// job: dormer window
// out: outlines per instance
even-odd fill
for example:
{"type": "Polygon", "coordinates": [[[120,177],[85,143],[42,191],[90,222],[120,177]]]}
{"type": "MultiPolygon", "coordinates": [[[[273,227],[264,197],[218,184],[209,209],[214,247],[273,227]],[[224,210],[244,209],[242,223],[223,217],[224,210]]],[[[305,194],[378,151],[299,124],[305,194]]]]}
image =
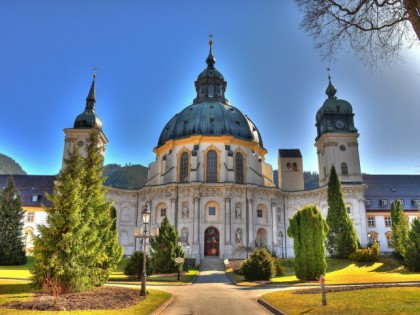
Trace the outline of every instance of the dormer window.
{"type": "Polygon", "coordinates": [[[38,195],[32,195],[32,202],[38,202],[40,200],[40,196],[38,195]]]}

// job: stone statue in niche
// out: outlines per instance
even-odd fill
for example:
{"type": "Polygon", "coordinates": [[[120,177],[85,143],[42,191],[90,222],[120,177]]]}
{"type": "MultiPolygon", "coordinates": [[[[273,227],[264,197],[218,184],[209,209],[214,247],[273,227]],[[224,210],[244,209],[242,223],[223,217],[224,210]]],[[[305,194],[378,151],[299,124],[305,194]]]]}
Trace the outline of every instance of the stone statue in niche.
{"type": "Polygon", "coordinates": [[[240,219],[241,217],[241,211],[240,207],[236,207],[235,212],[235,218],[240,219]]]}
{"type": "Polygon", "coordinates": [[[188,229],[184,227],[181,231],[181,242],[187,244],[188,244],[188,238],[189,236],[188,229]]]}
{"type": "Polygon", "coordinates": [[[242,231],[241,229],[237,229],[235,232],[235,243],[238,244],[242,244],[242,231]]]}
{"type": "Polygon", "coordinates": [[[279,207],[277,210],[277,222],[281,222],[281,213],[279,207]]]}
{"type": "Polygon", "coordinates": [[[182,218],[189,218],[189,211],[188,207],[184,206],[182,210],[182,218]]]}

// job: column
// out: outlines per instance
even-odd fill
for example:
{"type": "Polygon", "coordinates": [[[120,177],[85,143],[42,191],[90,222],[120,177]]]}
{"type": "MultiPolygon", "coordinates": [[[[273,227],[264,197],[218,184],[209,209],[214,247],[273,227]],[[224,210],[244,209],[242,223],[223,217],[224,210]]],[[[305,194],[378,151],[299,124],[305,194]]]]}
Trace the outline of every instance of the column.
{"type": "Polygon", "coordinates": [[[194,244],[198,244],[199,242],[199,222],[200,218],[199,213],[199,198],[198,196],[194,196],[193,201],[193,242],[194,244]]]}
{"type": "Polygon", "coordinates": [[[225,220],[224,224],[225,236],[225,243],[227,244],[231,244],[231,199],[230,197],[226,197],[225,200],[225,220]]]}
{"type": "Polygon", "coordinates": [[[176,198],[172,198],[170,199],[171,205],[171,225],[172,223],[175,227],[176,221],[176,198]]]}
{"type": "Polygon", "coordinates": [[[255,239],[254,230],[254,219],[253,198],[249,198],[247,202],[248,202],[248,229],[249,233],[247,243],[250,244],[254,244],[255,239]]]}
{"type": "MultiPolygon", "coordinates": [[[[271,205],[272,211],[272,240],[273,248],[277,242],[277,233],[278,235],[277,228],[277,224],[278,220],[277,215],[277,204],[274,202],[273,201],[271,205]]],[[[273,249],[274,251],[274,248],[273,249]]]]}

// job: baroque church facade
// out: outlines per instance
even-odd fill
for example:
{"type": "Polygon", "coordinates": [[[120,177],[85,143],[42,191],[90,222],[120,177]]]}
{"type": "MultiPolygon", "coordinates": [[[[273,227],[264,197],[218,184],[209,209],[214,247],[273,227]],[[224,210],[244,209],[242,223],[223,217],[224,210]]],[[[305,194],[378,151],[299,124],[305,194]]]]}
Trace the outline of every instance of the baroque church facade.
{"type": "MultiPolygon", "coordinates": [[[[206,61],[207,66],[199,75],[195,82],[196,96],[192,103],[174,116],[163,128],[154,151],[157,159],[149,165],[147,184],[139,190],[109,188],[108,196],[114,203],[117,213],[117,223],[120,244],[124,246],[124,255],[130,255],[133,251],[141,249],[141,239],[135,239],[134,228],[142,225],[141,214],[145,206],[151,210],[151,226],[158,226],[165,216],[176,227],[183,245],[188,247],[188,255],[198,262],[206,256],[213,256],[221,258],[238,258],[247,255],[237,249],[246,246],[263,245],[281,257],[293,257],[293,239],[286,237],[289,220],[300,208],[314,203],[326,218],[327,212],[327,186],[330,169],[334,165],[341,181],[348,213],[353,220],[361,244],[368,243],[367,219],[364,195],[366,187],[363,183],[358,148],[358,133],[354,123],[352,106],[346,101],[338,99],[330,78],[326,92],[327,98],[316,114],[317,136],[315,140],[320,174],[319,188],[304,191],[302,155],[298,149],[280,149],[278,153],[278,188],[275,184],[272,166],[264,161],[267,151],[264,147],[262,137],[256,125],[236,107],[229,103],[225,96],[227,84],[222,74],[217,70],[210,41],[210,51],[206,61]]],[[[77,145],[82,153],[92,128],[99,130],[101,149],[103,155],[108,141],[102,128],[102,123],[95,111],[96,98],[94,78],[86,103],[85,111],[76,118],[73,128],[65,129],[64,157],[77,145]]]]}

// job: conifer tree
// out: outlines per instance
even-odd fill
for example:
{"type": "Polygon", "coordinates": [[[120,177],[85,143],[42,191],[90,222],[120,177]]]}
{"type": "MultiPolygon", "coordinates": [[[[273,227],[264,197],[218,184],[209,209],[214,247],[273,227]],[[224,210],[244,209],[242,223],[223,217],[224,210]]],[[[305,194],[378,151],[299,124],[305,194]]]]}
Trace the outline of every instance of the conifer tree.
{"type": "Polygon", "coordinates": [[[34,237],[34,252],[35,264],[32,270],[32,282],[35,287],[56,293],[88,290],[93,287],[90,277],[89,267],[86,263],[84,256],[86,236],[90,233],[89,224],[82,215],[84,202],[83,198],[85,190],[81,182],[86,175],[82,158],[75,145],[73,152],[69,153],[69,158],[65,160],[66,167],[61,171],[56,180],[52,195],[46,195],[53,205],[45,209],[48,215],[45,225],[38,225],[39,235],[34,237]]]}
{"type": "Polygon", "coordinates": [[[166,216],[162,221],[162,222],[159,228],[159,235],[155,238],[150,239],[151,254],[150,252],[154,272],[165,273],[176,272],[178,267],[175,261],[176,256],[184,257],[184,253],[181,246],[178,245],[178,233],[174,226],[170,224],[170,222],[166,216]]]}
{"type": "Polygon", "coordinates": [[[408,233],[408,237],[406,251],[404,259],[409,269],[413,271],[420,272],[420,218],[415,218],[411,224],[411,228],[408,233]]]}
{"type": "Polygon", "coordinates": [[[397,203],[391,202],[391,212],[392,228],[393,234],[392,245],[394,248],[396,255],[402,258],[406,257],[405,256],[406,248],[408,239],[409,223],[409,219],[404,214],[401,202],[398,200],[395,202],[397,203]]]}
{"type": "Polygon", "coordinates": [[[330,230],[327,235],[326,247],[332,257],[341,258],[348,258],[350,254],[354,253],[358,249],[357,240],[357,234],[355,230],[354,225],[347,212],[342,190],[341,185],[334,166],[334,164],[331,169],[328,185],[328,207],[329,207],[326,221],[330,230]]]}
{"type": "Polygon", "coordinates": [[[7,186],[0,192],[0,265],[20,265],[26,263],[26,257],[22,242],[22,232],[24,212],[22,208],[22,204],[20,196],[16,192],[12,178],[9,177],[7,186]]]}
{"type": "Polygon", "coordinates": [[[84,160],[85,175],[81,183],[85,187],[83,214],[84,220],[90,223],[90,229],[91,233],[86,239],[85,246],[87,263],[91,266],[92,275],[95,285],[102,285],[108,280],[109,276],[116,268],[118,263],[121,259],[123,253],[123,249],[118,242],[118,232],[115,228],[115,219],[112,212],[112,203],[107,200],[106,193],[107,189],[103,184],[106,179],[103,175],[103,157],[100,153],[99,139],[99,135],[97,131],[93,131],[90,136],[86,149],[87,156],[84,160]]]}
{"type": "Polygon", "coordinates": [[[295,269],[296,277],[300,279],[313,280],[318,279],[321,274],[325,274],[326,266],[327,266],[325,256],[326,253],[325,244],[326,233],[328,232],[328,226],[322,215],[318,210],[316,206],[308,206],[300,210],[289,220],[290,224],[287,230],[288,236],[293,238],[294,246],[295,261],[294,265],[295,269]]]}

